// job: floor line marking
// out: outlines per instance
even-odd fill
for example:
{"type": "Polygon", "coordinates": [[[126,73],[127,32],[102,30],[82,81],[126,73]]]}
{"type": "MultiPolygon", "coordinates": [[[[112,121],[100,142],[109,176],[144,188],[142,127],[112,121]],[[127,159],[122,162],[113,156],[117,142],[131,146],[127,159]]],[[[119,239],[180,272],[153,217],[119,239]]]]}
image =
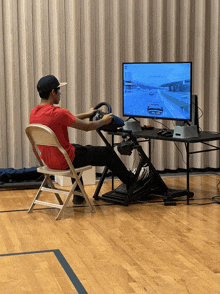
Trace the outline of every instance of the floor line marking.
{"type": "Polygon", "coordinates": [[[54,253],[54,254],[62,267],[78,293],[83,294],[88,294],[85,289],[68,263],[63,255],[59,249],[54,249],[56,250],[48,250],[40,251],[26,252],[14,253],[4,254],[0,254],[0,257],[16,256],[23,255],[33,254],[46,253],[54,253]]]}

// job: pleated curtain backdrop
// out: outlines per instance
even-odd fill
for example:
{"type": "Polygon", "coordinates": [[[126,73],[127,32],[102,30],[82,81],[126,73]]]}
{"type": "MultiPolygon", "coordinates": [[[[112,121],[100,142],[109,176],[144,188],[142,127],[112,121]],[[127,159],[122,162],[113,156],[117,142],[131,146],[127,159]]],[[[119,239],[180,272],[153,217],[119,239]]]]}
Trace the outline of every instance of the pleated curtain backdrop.
{"type": "MultiPolygon", "coordinates": [[[[66,87],[63,86],[60,106],[68,109],[74,114],[86,111],[97,104],[105,101],[111,104],[114,114],[122,117],[122,62],[154,62],[193,61],[193,93],[198,95],[199,105],[203,112],[199,122],[202,130],[220,132],[219,121],[219,69],[220,61],[219,57],[220,41],[219,34],[220,0],[2,0],[0,3],[0,87],[1,91],[0,164],[1,168],[18,168],[36,166],[36,162],[25,134],[25,128],[28,123],[30,112],[40,101],[36,88],[37,81],[44,75],[51,74],[68,83],[66,87]]],[[[185,146],[181,144],[176,144],[163,141],[154,141],[152,159],[154,165],[158,170],[185,168],[185,146]]],[[[203,168],[208,167],[219,168],[219,152],[214,152],[196,154],[190,158],[190,166],[197,168],[203,168]]],[[[69,133],[71,142],[76,142],[82,144],[104,144],[96,132],[84,132],[71,129],[69,133]]],[[[151,124],[157,127],[163,127],[159,123],[151,120],[141,119],[141,124],[151,124]]],[[[132,164],[135,156],[127,157],[122,158],[129,168],[132,164]]],[[[171,128],[175,127],[173,121],[160,121],[171,128]]],[[[204,148],[202,144],[192,145],[191,150],[204,148]]],[[[148,143],[143,143],[143,148],[148,153],[148,143]]]]}

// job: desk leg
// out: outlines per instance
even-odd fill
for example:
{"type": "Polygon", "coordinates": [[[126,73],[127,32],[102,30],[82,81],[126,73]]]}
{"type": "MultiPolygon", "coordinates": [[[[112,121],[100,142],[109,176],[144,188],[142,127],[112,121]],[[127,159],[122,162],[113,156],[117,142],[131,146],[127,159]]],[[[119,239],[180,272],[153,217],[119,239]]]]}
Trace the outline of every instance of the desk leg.
{"type": "Polygon", "coordinates": [[[189,188],[189,143],[186,143],[186,147],[187,159],[187,205],[189,205],[189,202],[190,194],[192,194],[191,197],[192,195],[193,197],[193,193],[190,193],[189,188]]]}
{"type": "Polygon", "coordinates": [[[149,159],[151,163],[151,139],[149,139],[149,159]]]}

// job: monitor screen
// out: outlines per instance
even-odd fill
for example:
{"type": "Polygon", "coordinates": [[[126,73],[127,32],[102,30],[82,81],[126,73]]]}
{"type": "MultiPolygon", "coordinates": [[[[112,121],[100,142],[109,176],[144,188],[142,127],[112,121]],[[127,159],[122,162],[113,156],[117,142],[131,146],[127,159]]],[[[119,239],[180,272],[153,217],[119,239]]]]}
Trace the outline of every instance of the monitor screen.
{"type": "Polygon", "coordinates": [[[192,86],[192,62],[173,62],[167,63],[163,62],[161,63],[123,63],[123,115],[130,117],[138,117],[177,120],[191,120],[191,108],[192,86]]]}

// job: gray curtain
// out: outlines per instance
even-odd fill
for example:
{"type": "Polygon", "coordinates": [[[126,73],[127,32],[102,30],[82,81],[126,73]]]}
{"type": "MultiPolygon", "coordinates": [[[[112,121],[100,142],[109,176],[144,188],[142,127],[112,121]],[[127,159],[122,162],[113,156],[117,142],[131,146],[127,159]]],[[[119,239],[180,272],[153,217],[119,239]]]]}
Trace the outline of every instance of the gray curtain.
{"type": "MultiPolygon", "coordinates": [[[[18,168],[35,166],[36,163],[24,131],[28,123],[30,111],[40,102],[36,89],[37,82],[43,75],[52,74],[56,75],[60,81],[65,81],[69,84],[62,91],[62,98],[60,106],[69,109],[73,114],[86,111],[100,102],[105,101],[111,104],[114,113],[122,118],[122,62],[152,62],[193,61],[193,93],[198,95],[199,105],[203,112],[199,122],[202,130],[219,132],[219,22],[220,0],[214,0],[33,0],[1,0],[0,5],[0,85],[1,91],[0,162],[1,168],[18,168]]],[[[175,144],[156,140],[153,144],[153,154],[152,159],[155,167],[161,170],[166,168],[175,169],[185,167],[185,148],[184,144],[178,144],[179,151],[175,144]]],[[[191,166],[199,168],[210,167],[219,167],[219,152],[211,152],[194,155],[191,159],[191,166]]],[[[71,129],[69,132],[71,141],[83,144],[104,144],[95,132],[85,133],[71,129]]],[[[151,120],[141,119],[141,124],[151,124],[158,128],[162,125],[151,120]]],[[[134,157],[122,158],[127,166],[131,167],[134,157]]],[[[174,122],[170,121],[160,121],[170,128],[174,128],[174,122]]],[[[198,149],[203,148],[203,144],[196,144],[192,149],[198,149]]],[[[147,142],[143,147],[148,153],[147,142]]]]}

